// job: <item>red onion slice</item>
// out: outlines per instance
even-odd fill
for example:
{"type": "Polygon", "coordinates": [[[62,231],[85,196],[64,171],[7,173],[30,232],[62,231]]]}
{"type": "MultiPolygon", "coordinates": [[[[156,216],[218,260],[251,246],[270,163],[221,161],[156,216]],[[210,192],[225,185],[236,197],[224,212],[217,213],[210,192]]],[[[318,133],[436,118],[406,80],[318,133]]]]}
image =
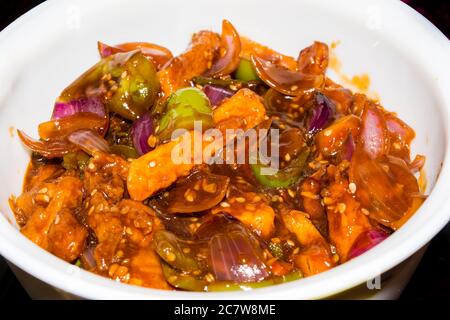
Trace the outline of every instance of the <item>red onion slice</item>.
{"type": "Polygon", "coordinates": [[[235,94],[231,91],[217,86],[209,85],[205,85],[203,88],[204,93],[206,94],[209,99],[212,106],[217,106],[221,104],[223,100],[229,98],[235,94]]]}
{"type": "Polygon", "coordinates": [[[154,129],[153,120],[150,114],[147,113],[139,117],[135,122],[134,122],[130,133],[132,137],[133,144],[135,148],[139,155],[142,155],[152,150],[148,143],[148,138],[154,133],[154,129]]]}
{"type": "Polygon", "coordinates": [[[314,105],[312,109],[311,108],[311,113],[309,121],[309,125],[308,129],[310,133],[314,133],[322,129],[333,120],[335,111],[335,106],[333,102],[320,92],[316,92],[314,99],[314,105]]]}
{"type": "Polygon", "coordinates": [[[257,74],[266,84],[281,93],[291,96],[295,96],[321,86],[324,80],[323,75],[317,75],[307,74],[289,70],[285,68],[262,59],[256,56],[251,56],[251,59],[257,74]]]}
{"type": "Polygon", "coordinates": [[[378,229],[373,229],[360,234],[357,238],[351,248],[348,255],[348,259],[354,258],[364,253],[375,246],[380,243],[384,240],[389,236],[385,231],[378,229]]]}
{"type": "Polygon", "coordinates": [[[17,130],[19,138],[26,147],[32,151],[36,152],[47,158],[56,158],[61,157],[68,153],[76,150],[75,146],[69,143],[65,140],[57,140],[47,141],[37,140],[32,138],[20,130],[17,130]]]}
{"type": "Polygon", "coordinates": [[[222,76],[227,75],[234,71],[238,66],[240,61],[239,57],[241,49],[241,43],[239,35],[231,23],[227,20],[223,20],[222,24],[221,45],[222,48],[225,49],[225,54],[216,60],[209,71],[205,72],[205,76],[222,76]]]}
{"type": "Polygon", "coordinates": [[[247,234],[238,230],[225,233],[220,233],[213,236],[210,241],[211,263],[212,268],[215,278],[220,281],[234,281],[238,283],[260,281],[264,279],[269,275],[267,267],[261,259],[260,254],[255,246],[251,241],[252,238],[247,234]]]}
{"type": "Polygon", "coordinates": [[[104,58],[117,53],[134,51],[139,49],[143,54],[147,58],[151,60],[155,65],[155,67],[159,70],[173,57],[172,53],[166,48],[152,43],[142,42],[138,42],[124,43],[113,46],[108,45],[98,41],[98,50],[102,58],[104,58]]]}
{"type": "Polygon", "coordinates": [[[351,161],[353,154],[355,150],[356,146],[355,142],[351,133],[350,133],[346,141],[343,146],[341,153],[341,158],[344,160],[351,161]]]}
{"type": "Polygon", "coordinates": [[[91,130],[86,129],[82,129],[74,132],[69,135],[67,139],[72,143],[87,153],[92,155],[96,152],[109,152],[109,146],[108,142],[97,133],[91,130]]]}
{"type": "Polygon", "coordinates": [[[84,269],[89,270],[95,269],[96,267],[96,263],[94,254],[95,248],[93,247],[87,247],[80,257],[81,261],[83,265],[84,269]]]}
{"type": "Polygon", "coordinates": [[[389,136],[387,131],[385,122],[381,111],[377,109],[378,108],[369,104],[365,109],[362,118],[362,127],[360,136],[365,152],[370,156],[371,160],[376,158],[383,154],[387,154],[387,152],[389,145],[389,136]]]}
{"type": "Polygon", "coordinates": [[[81,112],[88,112],[93,113],[103,118],[106,116],[106,111],[104,105],[99,97],[91,97],[87,98],[82,98],[68,102],[56,102],[53,109],[52,120],[59,119],[74,115],[81,112]]]}

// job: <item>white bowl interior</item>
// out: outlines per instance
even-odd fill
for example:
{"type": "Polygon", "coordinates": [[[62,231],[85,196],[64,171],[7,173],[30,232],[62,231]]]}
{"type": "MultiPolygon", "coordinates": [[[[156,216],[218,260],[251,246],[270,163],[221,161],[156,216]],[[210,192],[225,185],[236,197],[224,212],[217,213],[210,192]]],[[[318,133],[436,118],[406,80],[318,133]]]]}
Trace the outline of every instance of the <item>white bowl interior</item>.
{"type": "MultiPolygon", "coordinates": [[[[9,196],[20,193],[29,155],[22,146],[16,134],[10,136],[11,128],[19,128],[32,135],[37,136],[37,124],[49,119],[54,101],[63,88],[99,59],[96,47],[97,40],[112,44],[130,41],[148,41],[167,46],[176,54],[185,49],[193,32],[202,29],[220,30],[221,19],[226,18],[232,22],[240,33],[282,52],[296,56],[301,49],[316,40],[328,43],[341,41],[336,51],[343,65],[344,72],[348,74],[369,73],[371,81],[371,90],[378,93],[385,108],[397,112],[399,116],[415,129],[417,136],[414,141],[412,154],[420,153],[427,156],[426,169],[428,181],[428,193],[432,190],[443,162],[446,149],[446,108],[436,83],[439,79],[424,66],[408,48],[397,43],[386,29],[390,27],[386,19],[392,18],[392,14],[387,8],[384,1],[376,2],[365,1],[355,9],[343,10],[346,4],[355,5],[351,1],[335,3],[326,1],[281,1],[275,5],[270,1],[153,1],[133,1],[124,5],[123,1],[113,0],[106,3],[99,1],[51,1],[39,8],[38,13],[26,17],[17,23],[13,32],[4,33],[0,39],[0,136],[2,142],[0,156],[0,212],[0,224],[5,222],[3,218],[14,221],[8,202],[9,196]]],[[[437,211],[419,212],[431,216],[441,214],[437,211]]],[[[50,258],[33,251],[36,259],[50,258]]]]}

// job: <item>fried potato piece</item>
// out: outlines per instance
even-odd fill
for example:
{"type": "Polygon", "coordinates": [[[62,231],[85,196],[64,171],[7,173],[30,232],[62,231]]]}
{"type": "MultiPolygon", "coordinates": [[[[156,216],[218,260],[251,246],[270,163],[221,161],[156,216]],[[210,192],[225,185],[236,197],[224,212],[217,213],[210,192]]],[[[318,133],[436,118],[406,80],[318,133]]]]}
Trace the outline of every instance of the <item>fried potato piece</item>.
{"type": "Polygon", "coordinates": [[[133,200],[142,201],[156,192],[171,185],[174,182],[180,177],[187,175],[194,166],[193,162],[177,164],[172,161],[172,150],[176,147],[179,142],[178,139],[170,142],[160,145],[153,150],[135,160],[131,163],[127,180],[127,186],[130,196],[133,200]]]}
{"type": "Polygon", "coordinates": [[[131,277],[128,283],[148,287],[160,289],[171,290],[173,289],[167,282],[163,274],[160,259],[158,255],[154,251],[152,248],[143,248],[138,250],[138,251],[131,259],[130,265],[131,269],[131,277]]]}
{"type": "Polygon", "coordinates": [[[321,233],[322,235],[326,235],[327,231],[327,218],[325,210],[319,198],[315,198],[314,195],[318,195],[320,192],[320,184],[318,181],[311,178],[307,178],[300,184],[299,188],[299,192],[303,207],[304,211],[309,215],[313,223],[321,233]]]}
{"type": "Polygon", "coordinates": [[[263,59],[282,66],[288,69],[293,70],[297,70],[297,61],[292,57],[284,55],[273,50],[265,46],[255,42],[247,38],[241,36],[241,52],[240,57],[250,60],[251,56],[255,55],[263,59]]]}
{"type": "Polygon", "coordinates": [[[182,87],[188,86],[188,81],[194,77],[203,73],[210,68],[220,43],[220,38],[216,33],[209,31],[201,31],[193,35],[190,46],[187,51],[171,59],[158,73],[159,78],[164,96],[167,97],[176,90],[182,87]]]}
{"type": "Polygon", "coordinates": [[[86,239],[88,235],[87,229],[78,222],[70,210],[64,209],[57,216],[48,233],[48,251],[69,262],[74,261],[82,252],[84,248],[86,239]]]}
{"type": "Polygon", "coordinates": [[[115,203],[122,199],[125,189],[125,183],[128,173],[129,163],[121,157],[117,155],[99,152],[94,154],[84,172],[83,186],[87,193],[92,194],[98,192],[104,195],[109,204],[115,203]]]}
{"type": "Polygon", "coordinates": [[[272,207],[268,204],[268,200],[262,195],[260,195],[255,192],[245,192],[234,187],[231,187],[229,194],[226,201],[211,210],[213,214],[223,212],[227,213],[236,218],[250,229],[260,236],[266,239],[270,237],[274,230],[274,225],[275,213],[272,207]]]}
{"type": "MultiPolygon", "coordinates": [[[[71,210],[76,208],[81,204],[82,196],[82,182],[77,178],[69,176],[64,176],[53,181],[45,184],[38,191],[34,193],[34,203],[36,204],[33,208],[33,212],[25,225],[20,231],[32,241],[44,249],[50,249],[51,235],[50,231],[51,227],[60,223],[66,225],[76,226],[77,230],[72,235],[68,235],[69,239],[65,239],[72,242],[71,249],[66,246],[67,243],[59,243],[65,247],[61,248],[57,243],[58,248],[53,244],[52,252],[64,259],[74,259],[77,255],[83,246],[87,233],[81,230],[82,226],[74,219],[68,218],[65,214],[72,214],[71,210]],[[70,249],[70,252],[65,252],[65,249],[70,249]],[[66,209],[68,212],[63,213],[66,209]]],[[[62,229],[60,227],[56,227],[55,232],[62,229]]]]}
{"type": "Polygon", "coordinates": [[[251,90],[245,88],[240,90],[230,98],[226,100],[214,110],[213,115],[214,121],[217,127],[222,131],[226,129],[242,129],[247,130],[256,126],[265,120],[266,111],[261,97],[251,90]]]}
{"type": "Polygon", "coordinates": [[[30,167],[28,170],[32,171],[32,174],[27,174],[27,179],[24,184],[24,190],[26,191],[30,190],[37,185],[46,181],[53,178],[53,179],[59,176],[64,173],[64,169],[59,165],[52,164],[48,164],[40,165],[36,166],[30,163],[30,167]]]}
{"type": "Polygon", "coordinates": [[[328,270],[335,264],[333,261],[330,248],[326,241],[310,220],[307,217],[303,212],[292,210],[282,214],[282,218],[285,225],[288,230],[296,235],[298,242],[304,247],[299,254],[295,256],[294,261],[295,265],[299,268],[305,276],[309,276],[328,270]]]}
{"type": "Polygon", "coordinates": [[[360,234],[372,228],[367,216],[362,213],[362,209],[359,202],[354,199],[345,189],[345,183],[335,183],[328,188],[331,193],[331,198],[334,202],[334,205],[327,207],[328,226],[330,241],[336,248],[340,258],[340,262],[345,262],[352,246],[360,234]]]}

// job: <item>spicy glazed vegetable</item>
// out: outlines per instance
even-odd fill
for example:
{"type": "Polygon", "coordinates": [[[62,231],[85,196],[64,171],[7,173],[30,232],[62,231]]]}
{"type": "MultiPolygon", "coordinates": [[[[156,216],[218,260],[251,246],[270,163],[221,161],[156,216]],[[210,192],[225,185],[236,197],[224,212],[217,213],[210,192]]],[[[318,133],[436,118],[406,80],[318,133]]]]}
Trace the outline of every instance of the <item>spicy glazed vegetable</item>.
{"type": "Polygon", "coordinates": [[[98,42],[100,60],[65,89],[56,100],[51,118],[39,126],[37,140],[18,130],[19,137],[32,154],[22,194],[9,200],[23,234],[36,244],[60,258],[89,271],[125,283],[155,288],[200,291],[245,290],[278,284],[314,275],[357,257],[386,239],[411,217],[424,200],[416,175],[424,165],[425,156],[410,157],[410,145],[415,133],[406,123],[363,94],[353,92],[332,81],[326,74],[329,58],[328,45],[317,41],[299,52],[298,58],[287,56],[239,35],[231,23],[224,19],[221,34],[204,30],[194,33],[187,51],[175,57],[168,49],[152,43],[138,42],[109,45],[98,42]],[[255,145],[275,146],[278,152],[269,154],[279,167],[269,174],[272,165],[260,157],[254,158],[250,151],[255,145]],[[232,131],[248,134],[253,130],[266,133],[254,141],[246,140],[240,146],[237,134],[218,142],[212,137],[232,131]],[[200,147],[189,147],[181,162],[174,157],[183,138],[201,142],[200,147]],[[239,152],[241,146],[248,147],[240,159],[239,152]],[[174,136],[182,128],[186,134],[174,136]],[[273,131],[279,132],[276,138],[268,133],[273,131]],[[194,131],[199,123],[203,132],[194,131]]]}

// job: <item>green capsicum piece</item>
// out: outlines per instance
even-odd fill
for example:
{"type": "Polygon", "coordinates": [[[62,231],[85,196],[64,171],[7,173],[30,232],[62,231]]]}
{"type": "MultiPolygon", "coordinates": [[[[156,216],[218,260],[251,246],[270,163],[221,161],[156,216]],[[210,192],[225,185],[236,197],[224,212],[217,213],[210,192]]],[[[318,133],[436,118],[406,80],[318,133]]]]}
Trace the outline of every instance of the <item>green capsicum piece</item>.
{"type": "Polygon", "coordinates": [[[243,58],[241,58],[237,69],[235,72],[235,78],[239,80],[247,82],[250,81],[259,81],[260,79],[257,74],[255,69],[251,61],[243,58]]]}
{"type": "Polygon", "coordinates": [[[214,124],[212,110],[208,97],[200,89],[193,87],[181,88],[175,92],[168,98],[166,110],[159,122],[159,126],[158,135],[162,141],[169,139],[172,132],[177,129],[185,129],[190,130],[194,129],[194,121],[201,121],[203,130],[214,127],[214,124]]]}
{"type": "Polygon", "coordinates": [[[171,267],[166,263],[163,263],[162,266],[163,273],[169,284],[176,288],[191,291],[206,291],[210,292],[221,291],[237,291],[241,290],[246,291],[253,289],[265,287],[284,283],[300,279],[304,276],[299,271],[295,271],[283,276],[275,276],[268,279],[257,282],[241,283],[237,283],[229,281],[220,281],[208,282],[203,278],[181,273],[171,267]]]}
{"type": "Polygon", "coordinates": [[[185,241],[180,239],[172,233],[168,231],[164,230],[159,230],[153,235],[154,246],[156,253],[168,264],[172,267],[185,272],[191,272],[202,269],[199,263],[194,255],[195,250],[191,250],[192,244],[191,242],[185,241]],[[190,248],[189,253],[182,250],[186,248],[190,248]]]}
{"type": "Polygon", "coordinates": [[[84,73],[63,91],[58,99],[59,101],[66,102],[88,96],[95,95],[101,95],[105,103],[109,110],[117,113],[123,117],[130,120],[134,120],[149,110],[155,102],[160,86],[156,69],[151,61],[144,56],[139,50],[123,53],[118,53],[104,58],[84,73]]]}
{"type": "Polygon", "coordinates": [[[285,188],[289,187],[294,184],[299,180],[304,169],[307,163],[310,152],[309,150],[305,150],[295,159],[291,161],[287,167],[278,170],[278,172],[272,175],[263,175],[261,171],[266,166],[259,164],[252,164],[251,167],[253,173],[258,182],[262,185],[271,188],[285,188]]]}

